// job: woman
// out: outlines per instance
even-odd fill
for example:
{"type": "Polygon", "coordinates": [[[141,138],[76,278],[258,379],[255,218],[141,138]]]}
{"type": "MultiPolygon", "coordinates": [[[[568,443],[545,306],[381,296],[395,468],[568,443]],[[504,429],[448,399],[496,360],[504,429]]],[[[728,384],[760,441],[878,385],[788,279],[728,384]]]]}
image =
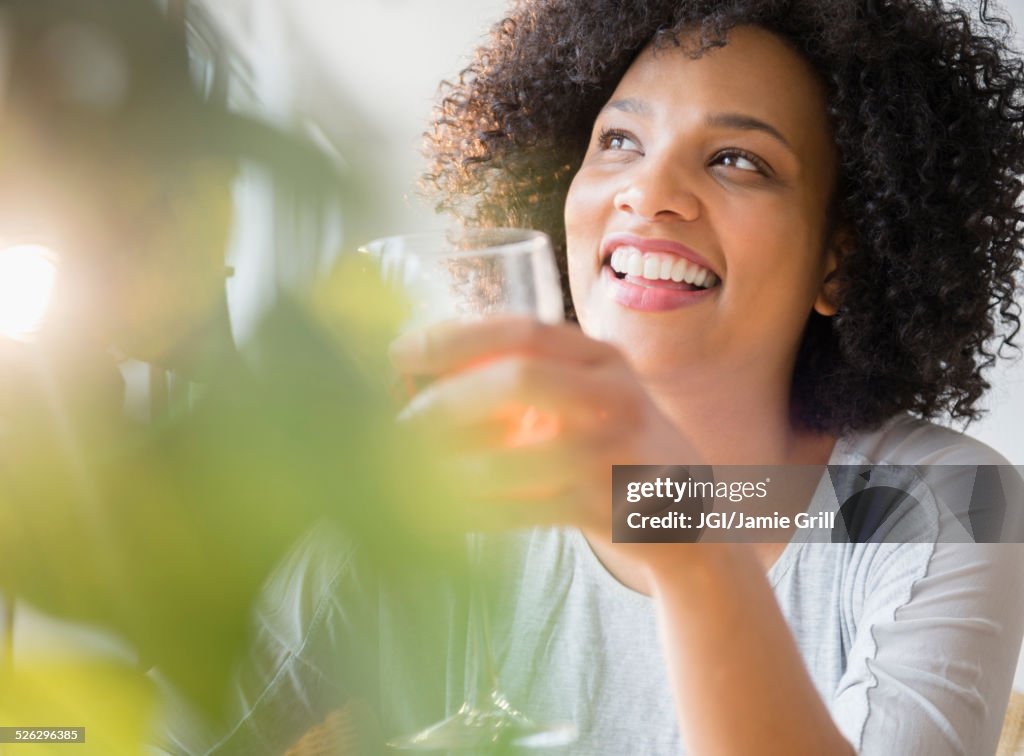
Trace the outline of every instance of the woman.
{"type": "Polygon", "coordinates": [[[976,441],[916,418],[973,419],[986,384],[982,371],[1019,325],[1013,277],[1020,264],[1019,180],[1024,161],[1021,64],[1005,45],[1001,21],[923,2],[550,2],[518,3],[445,96],[428,142],[441,205],[477,222],[538,226],[558,239],[579,327],[547,327],[510,319],[438,328],[398,341],[392,355],[399,370],[437,378],[405,409],[406,420],[448,430],[468,488],[479,493],[473,526],[573,525],[581,530],[533,530],[511,554],[501,674],[514,702],[539,717],[574,720],[582,730],[577,753],[812,754],[993,753],[1022,634],[1019,548],[945,543],[634,545],[609,540],[610,472],[612,464],[1000,464],[1000,456],[976,441]],[[526,448],[506,449],[480,432],[511,401],[557,416],[560,433],[526,448]]]}
{"type": "MultiPolygon", "coordinates": [[[[392,358],[399,370],[435,378],[402,413],[446,441],[470,499],[459,526],[534,528],[492,543],[488,561],[505,576],[493,618],[500,680],[514,705],[541,720],[573,720],[581,738],[564,752],[584,754],[980,754],[993,752],[1021,638],[1020,548],[926,540],[922,543],[614,544],[608,534],[611,464],[999,464],[1003,459],[980,443],[917,418],[972,419],[986,384],[982,371],[1019,323],[1012,279],[1020,264],[1019,175],[1024,167],[1021,65],[1005,46],[998,19],[971,24],[964,13],[923,2],[756,2],[541,0],[518,4],[443,99],[429,143],[441,205],[477,223],[534,226],[550,232],[560,249],[579,326],[549,327],[514,319],[439,327],[395,343],[392,358]],[[506,448],[490,426],[510,402],[536,407],[559,420],[559,432],[531,445],[506,448]]],[[[377,597],[340,550],[319,561],[310,546],[280,572],[264,616],[254,674],[241,685],[246,717],[214,750],[218,753],[280,752],[368,679],[381,708],[383,737],[406,734],[454,710],[464,694],[460,654],[450,652],[466,629],[447,627],[445,597],[424,589],[377,597]]]]}

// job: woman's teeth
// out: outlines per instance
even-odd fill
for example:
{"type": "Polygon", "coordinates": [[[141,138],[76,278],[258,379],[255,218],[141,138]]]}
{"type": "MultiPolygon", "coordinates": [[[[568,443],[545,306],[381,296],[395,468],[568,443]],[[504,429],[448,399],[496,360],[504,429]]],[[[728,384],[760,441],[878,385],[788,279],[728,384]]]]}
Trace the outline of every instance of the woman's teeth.
{"type": "Polygon", "coordinates": [[[620,246],[613,251],[610,261],[611,269],[619,274],[645,278],[651,280],[670,280],[676,282],[685,282],[700,288],[710,288],[718,282],[717,276],[709,270],[672,254],[643,252],[638,249],[627,246],[620,246]]]}

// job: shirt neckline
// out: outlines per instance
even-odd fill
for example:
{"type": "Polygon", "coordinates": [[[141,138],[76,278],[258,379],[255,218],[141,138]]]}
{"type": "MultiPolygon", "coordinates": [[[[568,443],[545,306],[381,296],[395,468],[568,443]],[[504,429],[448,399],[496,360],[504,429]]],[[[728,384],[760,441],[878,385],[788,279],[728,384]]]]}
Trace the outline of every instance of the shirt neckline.
{"type": "MultiPolygon", "coordinates": [[[[652,597],[625,585],[607,569],[597,556],[580,530],[573,528],[570,532],[571,545],[577,556],[576,563],[596,580],[600,584],[627,601],[638,602],[650,606],[653,601],[652,597]]],[[[785,547],[765,574],[773,590],[793,564],[807,541],[806,531],[798,531],[787,543],[785,547]]],[[[841,464],[841,460],[851,455],[852,440],[847,434],[838,437],[825,466],[841,464]]],[[[812,497],[809,507],[817,498],[812,497]]]]}

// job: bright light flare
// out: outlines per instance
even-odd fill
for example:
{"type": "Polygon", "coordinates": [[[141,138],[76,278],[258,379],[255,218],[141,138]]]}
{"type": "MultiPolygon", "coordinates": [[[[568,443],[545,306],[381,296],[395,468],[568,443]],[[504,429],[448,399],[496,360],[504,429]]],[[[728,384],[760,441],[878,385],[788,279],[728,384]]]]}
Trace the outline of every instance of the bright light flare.
{"type": "Polygon", "coordinates": [[[12,246],[0,249],[0,335],[19,341],[28,341],[40,330],[50,304],[57,274],[56,257],[51,250],[43,246],[26,244],[12,246]]]}

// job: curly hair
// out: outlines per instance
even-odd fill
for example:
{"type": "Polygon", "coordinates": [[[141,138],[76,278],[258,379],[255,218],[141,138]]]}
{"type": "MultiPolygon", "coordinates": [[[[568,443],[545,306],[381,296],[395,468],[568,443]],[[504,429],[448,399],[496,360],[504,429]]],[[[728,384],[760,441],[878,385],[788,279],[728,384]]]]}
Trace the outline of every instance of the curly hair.
{"type": "Polygon", "coordinates": [[[699,32],[694,57],[727,43],[731,28],[752,24],[778,35],[807,60],[823,83],[841,165],[832,203],[835,219],[853,237],[835,272],[841,307],[835,318],[810,315],[795,366],[791,402],[794,422],[802,427],[838,433],[875,426],[900,411],[969,422],[980,416],[978,401],[989,385],[983,374],[1007,348],[1019,351],[1013,340],[1020,327],[1020,307],[1014,300],[1022,246],[1022,214],[1018,206],[1024,163],[1024,68],[1010,41],[1012,28],[982,3],[977,17],[934,0],[654,0],[520,0],[454,82],[444,82],[426,145],[430,166],[423,182],[442,211],[455,212],[472,224],[533,226],[551,234],[565,275],[565,246],[562,213],[568,187],[585,154],[594,120],[631,63],[645,46],[681,45],[682,33],[699,32]]]}

